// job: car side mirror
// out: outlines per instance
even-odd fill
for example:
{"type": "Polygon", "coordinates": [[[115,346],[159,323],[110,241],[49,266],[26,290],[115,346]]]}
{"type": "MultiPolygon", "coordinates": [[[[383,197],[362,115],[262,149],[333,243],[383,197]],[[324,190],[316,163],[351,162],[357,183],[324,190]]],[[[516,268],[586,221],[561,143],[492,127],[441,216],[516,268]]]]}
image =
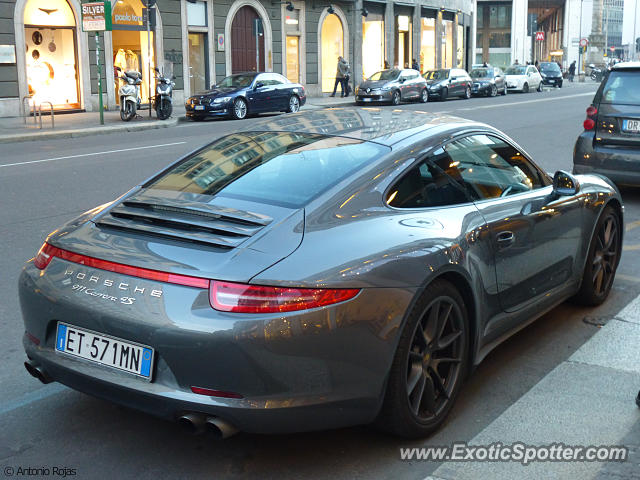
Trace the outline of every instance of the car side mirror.
{"type": "Polygon", "coordinates": [[[259,81],[258,83],[257,81],[254,87],[254,91],[255,90],[259,88],[262,88],[264,85],[264,83],[259,81]]]}
{"type": "Polygon", "coordinates": [[[407,79],[403,77],[402,76],[399,80],[400,83],[404,83],[406,80],[407,79]]]}
{"type": "Polygon", "coordinates": [[[570,196],[574,195],[578,193],[580,189],[580,184],[578,180],[571,174],[563,170],[559,170],[554,174],[553,183],[553,191],[556,196],[570,196]]]}

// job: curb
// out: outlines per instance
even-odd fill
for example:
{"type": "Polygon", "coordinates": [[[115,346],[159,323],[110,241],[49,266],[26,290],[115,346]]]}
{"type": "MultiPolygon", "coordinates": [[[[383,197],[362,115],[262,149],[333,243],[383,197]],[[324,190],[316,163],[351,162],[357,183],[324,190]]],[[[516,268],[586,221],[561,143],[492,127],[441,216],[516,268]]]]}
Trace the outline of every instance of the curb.
{"type": "Polygon", "coordinates": [[[55,131],[40,131],[32,133],[21,133],[13,135],[0,135],[0,144],[4,143],[23,142],[64,138],[73,138],[108,134],[122,132],[131,132],[172,127],[178,124],[180,117],[173,117],[166,120],[156,120],[151,122],[110,126],[105,126],[91,127],[83,129],[70,129],[55,131]]]}

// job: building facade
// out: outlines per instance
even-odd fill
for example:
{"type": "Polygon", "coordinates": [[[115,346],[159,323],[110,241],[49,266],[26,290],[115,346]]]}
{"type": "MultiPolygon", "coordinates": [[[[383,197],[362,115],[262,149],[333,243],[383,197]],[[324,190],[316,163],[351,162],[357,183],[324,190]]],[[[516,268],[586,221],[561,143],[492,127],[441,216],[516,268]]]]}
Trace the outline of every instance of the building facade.
{"type": "MultiPolygon", "coordinates": [[[[118,108],[117,70],[137,69],[143,76],[141,95],[145,103],[149,96],[149,68],[157,67],[176,77],[175,101],[179,102],[191,94],[206,89],[229,74],[256,69],[281,73],[291,80],[303,83],[311,96],[333,91],[338,55],[350,62],[354,82],[370,75],[386,65],[410,66],[415,58],[423,70],[441,67],[470,67],[475,37],[475,2],[471,0],[427,0],[379,1],[345,0],[331,2],[263,0],[158,0],[152,8],[150,33],[146,34],[147,0],[111,0],[113,30],[98,35],[102,68],[103,102],[107,109],[118,108]]],[[[31,97],[38,101],[51,101],[58,110],[95,110],[98,104],[96,34],[82,31],[81,0],[0,0],[0,116],[19,116],[23,99],[31,97]]]]}

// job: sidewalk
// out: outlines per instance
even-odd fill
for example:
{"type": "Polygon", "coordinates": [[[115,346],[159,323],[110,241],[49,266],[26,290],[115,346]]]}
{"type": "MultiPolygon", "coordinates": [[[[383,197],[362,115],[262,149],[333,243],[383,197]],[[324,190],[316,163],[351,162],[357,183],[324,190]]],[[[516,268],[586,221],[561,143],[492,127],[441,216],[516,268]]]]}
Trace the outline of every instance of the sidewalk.
{"type": "Polygon", "coordinates": [[[40,129],[38,123],[34,123],[34,117],[28,117],[25,125],[23,117],[14,117],[0,118],[0,143],[18,142],[47,139],[76,137],[153,129],[175,126],[180,118],[184,118],[185,111],[183,105],[174,105],[173,115],[167,120],[158,120],[154,110],[150,121],[148,116],[149,110],[140,110],[137,117],[128,122],[123,122],[120,117],[119,111],[104,111],[104,125],[100,125],[99,112],[86,112],[63,114],[54,114],[54,121],[55,125],[52,129],[50,115],[42,115],[42,129],[40,129]]]}
{"type": "Polygon", "coordinates": [[[634,400],[640,387],[640,295],[624,308],[566,361],[559,365],[468,443],[471,445],[490,445],[497,442],[507,446],[518,442],[537,446],[563,443],[568,446],[603,446],[618,445],[627,447],[629,455],[625,462],[574,462],[540,461],[524,465],[518,462],[474,461],[443,463],[427,480],[471,480],[606,479],[640,479],[640,410],[634,400]]]}

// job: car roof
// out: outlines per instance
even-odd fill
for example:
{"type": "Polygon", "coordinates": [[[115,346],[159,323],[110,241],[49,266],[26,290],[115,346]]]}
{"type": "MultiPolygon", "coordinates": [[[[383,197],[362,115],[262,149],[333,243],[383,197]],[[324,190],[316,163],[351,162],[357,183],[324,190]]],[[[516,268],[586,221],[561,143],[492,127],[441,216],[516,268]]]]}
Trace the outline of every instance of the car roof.
{"type": "Polygon", "coordinates": [[[612,66],[612,70],[631,70],[640,69],[640,62],[636,61],[632,62],[620,62],[612,66]]]}
{"type": "Polygon", "coordinates": [[[431,130],[436,131],[440,134],[445,131],[465,129],[473,126],[483,129],[487,129],[486,125],[450,115],[419,111],[406,111],[397,109],[364,107],[364,108],[348,107],[350,108],[332,108],[302,112],[260,120],[243,131],[279,131],[331,135],[371,141],[390,146],[417,134],[423,134],[431,130]]]}

